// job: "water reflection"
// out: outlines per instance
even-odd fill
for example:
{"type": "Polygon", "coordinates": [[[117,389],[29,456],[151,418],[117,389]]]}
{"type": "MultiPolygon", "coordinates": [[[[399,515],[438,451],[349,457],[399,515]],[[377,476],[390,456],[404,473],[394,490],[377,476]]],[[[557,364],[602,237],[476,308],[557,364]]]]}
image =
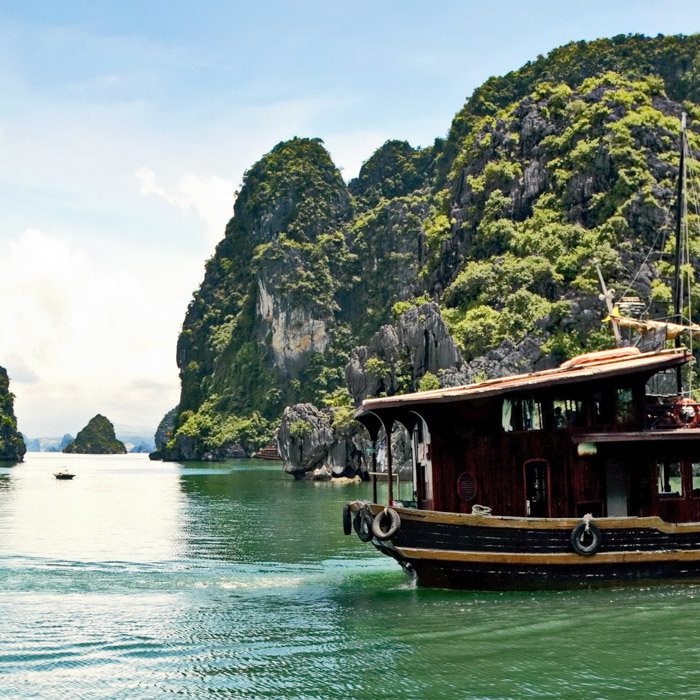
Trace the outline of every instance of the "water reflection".
{"type": "Polygon", "coordinates": [[[126,457],[29,453],[25,462],[14,467],[10,476],[5,478],[12,486],[1,491],[0,530],[4,533],[0,545],[0,554],[7,556],[25,556],[85,561],[155,561],[176,558],[181,552],[180,524],[183,498],[177,486],[177,466],[157,464],[151,466],[143,456],[126,457]],[[58,481],[52,474],[65,466],[78,475],[73,481],[58,481]]]}
{"type": "Polygon", "coordinates": [[[346,500],[366,497],[367,484],[352,484],[341,486],[295,481],[290,475],[280,474],[280,465],[242,460],[213,471],[211,465],[188,465],[188,471],[181,476],[181,489],[187,496],[187,517],[190,524],[187,528],[188,550],[192,555],[241,563],[272,562],[304,563],[317,562],[329,557],[340,556],[349,544],[354,556],[375,556],[373,548],[359,547],[356,538],[345,538],[342,533],[342,505],[346,500]]]}

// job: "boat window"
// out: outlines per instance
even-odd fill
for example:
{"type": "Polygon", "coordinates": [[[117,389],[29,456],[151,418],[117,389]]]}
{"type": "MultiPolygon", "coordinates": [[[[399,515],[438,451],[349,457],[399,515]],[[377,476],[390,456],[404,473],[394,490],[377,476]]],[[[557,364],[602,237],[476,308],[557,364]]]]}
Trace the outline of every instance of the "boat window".
{"type": "Polygon", "coordinates": [[[554,424],[555,428],[578,427],[586,425],[583,403],[582,401],[569,399],[555,399],[553,402],[554,424]]]}
{"type": "Polygon", "coordinates": [[[540,402],[530,397],[514,399],[504,399],[502,410],[502,424],[504,431],[509,432],[513,431],[536,430],[541,430],[543,426],[542,415],[542,407],[540,402]]]}
{"type": "Polygon", "coordinates": [[[667,397],[676,395],[678,390],[677,383],[677,373],[675,368],[658,372],[647,381],[645,389],[647,396],[662,396],[667,397]]]}
{"type": "Polygon", "coordinates": [[[604,392],[600,391],[594,393],[593,398],[593,416],[595,425],[600,425],[607,422],[607,417],[605,409],[606,404],[604,392]]]}
{"type": "Polygon", "coordinates": [[[682,489],[681,480],[681,467],[680,462],[676,461],[663,460],[658,462],[658,492],[661,497],[666,498],[680,498],[682,489]]]}
{"type": "Polygon", "coordinates": [[[617,390],[616,401],[616,421],[620,424],[627,424],[634,421],[634,409],[633,392],[632,388],[621,388],[617,390]]]}
{"type": "Polygon", "coordinates": [[[700,497],[700,462],[692,462],[692,496],[696,498],[700,497]]]}

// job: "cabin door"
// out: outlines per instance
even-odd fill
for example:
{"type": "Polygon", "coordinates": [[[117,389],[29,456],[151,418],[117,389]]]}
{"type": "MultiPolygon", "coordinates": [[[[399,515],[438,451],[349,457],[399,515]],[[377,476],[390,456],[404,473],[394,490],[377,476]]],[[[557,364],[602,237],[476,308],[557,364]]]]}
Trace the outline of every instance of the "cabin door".
{"type": "Polygon", "coordinates": [[[526,504],[526,515],[529,517],[550,517],[550,471],[549,464],[546,460],[540,459],[528,460],[524,465],[524,469],[526,504]]]}
{"type": "Polygon", "coordinates": [[[607,517],[626,517],[628,514],[628,496],[627,479],[625,467],[621,461],[615,460],[607,460],[606,465],[606,513],[607,517]]]}

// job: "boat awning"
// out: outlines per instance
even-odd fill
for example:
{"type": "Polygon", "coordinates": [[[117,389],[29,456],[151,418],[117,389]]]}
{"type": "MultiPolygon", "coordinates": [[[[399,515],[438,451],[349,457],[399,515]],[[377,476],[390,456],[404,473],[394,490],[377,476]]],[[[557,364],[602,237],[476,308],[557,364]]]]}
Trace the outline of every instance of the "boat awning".
{"type": "Polygon", "coordinates": [[[562,366],[553,369],[519,375],[497,378],[480,383],[367,400],[356,410],[355,417],[359,418],[375,411],[402,408],[410,408],[415,406],[474,400],[509,393],[520,393],[538,389],[551,388],[595,380],[601,380],[620,376],[644,373],[650,376],[657,372],[679,366],[692,359],[692,355],[685,347],[654,352],[624,355],[611,359],[575,364],[570,360],[562,366]]]}

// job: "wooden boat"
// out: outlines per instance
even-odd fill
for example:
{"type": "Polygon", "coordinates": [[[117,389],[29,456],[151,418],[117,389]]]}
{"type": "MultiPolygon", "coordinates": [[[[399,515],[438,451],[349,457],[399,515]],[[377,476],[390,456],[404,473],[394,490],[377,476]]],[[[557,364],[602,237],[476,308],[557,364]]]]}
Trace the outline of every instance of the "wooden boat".
{"type": "Polygon", "coordinates": [[[74,478],[76,474],[73,474],[64,469],[65,470],[61,470],[58,472],[54,473],[54,477],[59,480],[70,480],[74,478]]]}
{"type": "MultiPolygon", "coordinates": [[[[412,439],[415,508],[393,498],[391,477],[389,481],[390,508],[371,502],[355,501],[347,504],[344,516],[346,533],[353,517],[356,533],[396,560],[423,585],[454,588],[507,589],[584,586],[662,579],[700,579],[700,405],[687,399],[654,393],[664,379],[674,383],[676,369],[693,358],[684,348],[645,353],[633,347],[575,357],[559,368],[454,388],[365,401],[355,416],[376,441],[381,428],[389,435],[396,422],[404,425],[412,439]]],[[[391,450],[386,464],[391,474],[391,450]]]]}
{"type": "Polygon", "coordinates": [[[262,448],[261,450],[253,455],[253,458],[258,459],[281,461],[281,457],[278,452],[276,446],[271,445],[262,448]]]}
{"type": "Polygon", "coordinates": [[[619,326],[636,327],[661,343],[646,353],[637,347],[622,347],[575,357],[557,368],[452,388],[366,400],[354,415],[367,429],[373,441],[371,472],[376,472],[376,444],[401,423],[410,436],[413,473],[413,496],[410,501],[394,499],[391,442],[387,438],[388,506],[378,504],[375,475],[372,502],[352,501],[343,508],[344,533],[353,531],[395,560],[423,586],[476,589],[527,589],[584,587],[632,582],[700,580],[700,406],[681,385],[681,368],[694,358],[683,346],[666,349],[667,341],[683,331],[700,337],[700,326],[683,324],[679,295],[676,291],[674,323],[653,321],[647,329],[640,320],[611,317],[619,340],[619,326]]]}

